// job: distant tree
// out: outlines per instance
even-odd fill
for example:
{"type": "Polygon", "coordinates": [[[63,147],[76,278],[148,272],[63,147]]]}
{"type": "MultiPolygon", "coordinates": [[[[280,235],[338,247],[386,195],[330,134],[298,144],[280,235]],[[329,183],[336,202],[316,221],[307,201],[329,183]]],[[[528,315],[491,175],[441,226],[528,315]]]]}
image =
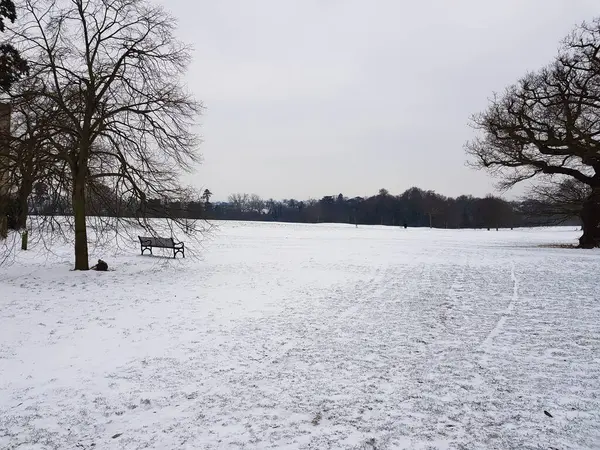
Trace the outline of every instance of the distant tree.
{"type": "MultiPolygon", "coordinates": [[[[304,212],[306,208],[306,203],[303,201],[297,201],[296,205],[298,212],[298,216],[300,219],[301,221],[304,217],[304,212]]],[[[305,218],[304,221],[306,220],[305,218]]]]}
{"type": "Polygon", "coordinates": [[[283,212],[283,202],[279,202],[271,198],[266,201],[265,205],[268,211],[267,213],[271,220],[277,221],[281,220],[283,212]]]}
{"type": "Polygon", "coordinates": [[[433,191],[425,191],[422,197],[424,210],[428,218],[430,228],[433,228],[434,224],[434,217],[438,219],[435,225],[439,227],[444,224],[443,217],[445,206],[446,199],[444,197],[440,196],[433,191]]]}
{"type": "Polygon", "coordinates": [[[375,205],[376,215],[377,215],[379,224],[383,225],[390,224],[394,224],[393,215],[394,217],[394,200],[387,189],[380,189],[376,198],[375,205]]]}
{"type": "Polygon", "coordinates": [[[202,194],[201,198],[205,201],[205,205],[207,205],[210,203],[210,199],[213,195],[213,194],[209,189],[205,189],[202,194]]]}
{"type": "Polygon", "coordinates": [[[351,211],[349,207],[348,201],[341,192],[336,198],[335,203],[333,210],[334,221],[342,223],[350,223],[352,220],[352,216],[351,211]]]}
{"type": "Polygon", "coordinates": [[[107,217],[105,216],[115,217],[120,214],[118,193],[116,189],[102,182],[101,179],[93,179],[88,182],[86,189],[86,195],[87,199],[86,206],[87,209],[86,214],[90,216],[94,216],[107,217]]]}
{"type": "Polygon", "coordinates": [[[234,210],[240,213],[245,213],[249,211],[249,207],[250,195],[243,193],[237,193],[231,194],[228,198],[228,202],[234,210]]]}
{"type": "Polygon", "coordinates": [[[334,222],[335,214],[334,208],[335,204],[335,196],[328,195],[323,197],[319,201],[318,222],[334,222]]]}
{"type": "Polygon", "coordinates": [[[573,218],[578,217],[586,200],[590,194],[590,189],[589,185],[579,182],[575,179],[567,178],[557,182],[552,182],[536,185],[530,188],[528,193],[524,200],[525,207],[524,211],[527,217],[546,224],[558,224],[573,220],[573,218]]]}
{"type": "Polygon", "coordinates": [[[45,204],[49,199],[49,188],[47,184],[43,182],[36,182],[34,186],[34,202],[35,208],[38,213],[43,209],[45,204]]]}
{"type": "Polygon", "coordinates": [[[265,203],[261,197],[255,194],[251,194],[248,200],[248,210],[258,216],[260,216],[265,208],[265,203]]]}
{"type": "Polygon", "coordinates": [[[475,199],[471,196],[462,195],[456,198],[454,205],[455,210],[458,216],[457,221],[455,226],[459,228],[471,228],[475,227],[474,216],[474,210],[473,206],[475,203],[475,199]]]}
{"type": "Polygon", "coordinates": [[[187,205],[187,215],[189,219],[201,219],[206,218],[205,214],[206,212],[205,208],[211,205],[203,202],[192,200],[187,205]]]}
{"type": "Polygon", "coordinates": [[[287,202],[283,202],[289,211],[286,215],[286,220],[291,221],[299,221],[301,220],[300,216],[301,212],[300,203],[298,200],[292,198],[287,200],[287,202]]]}
{"type": "Polygon", "coordinates": [[[404,217],[408,224],[412,226],[429,226],[429,216],[426,211],[425,200],[426,192],[421,189],[416,187],[412,187],[405,191],[400,197],[403,204],[405,212],[404,217]]]}
{"type": "Polygon", "coordinates": [[[163,218],[167,217],[167,214],[164,202],[159,198],[148,198],[145,204],[147,215],[154,218],[163,218]]]}
{"type": "Polygon", "coordinates": [[[537,178],[543,181],[556,176],[570,178],[589,187],[589,194],[581,208],[580,215],[583,225],[583,234],[579,241],[580,247],[589,248],[600,246],[600,119],[600,18],[579,26],[565,39],[557,57],[552,64],[538,71],[529,74],[507,89],[503,95],[494,97],[486,111],[473,117],[472,123],[475,129],[481,132],[481,136],[466,144],[466,149],[476,167],[485,169],[501,178],[503,187],[509,187],[524,180],[537,178]]]}
{"type": "Polygon", "coordinates": [[[475,225],[479,228],[498,228],[508,225],[510,218],[510,205],[503,200],[490,194],[489,193],[486,197],[476,200],[475,207],[475,225]]]}
{"type": "Polygon", "coordinates": [[[361,197],[355,197],[348,200],[348,206],[351,213],[351,218],[350,223],[354,223],[354,224],[358,225],[359,221],[359,212],[360,206],[363,200],[361,197]]]}

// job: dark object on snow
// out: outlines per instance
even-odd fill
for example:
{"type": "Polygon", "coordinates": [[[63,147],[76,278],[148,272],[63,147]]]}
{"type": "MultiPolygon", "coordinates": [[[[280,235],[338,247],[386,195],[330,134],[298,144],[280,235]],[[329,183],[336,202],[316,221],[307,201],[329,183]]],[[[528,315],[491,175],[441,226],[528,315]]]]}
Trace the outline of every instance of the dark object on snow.
{"type": "Polygon", "coordinates": [[[149,250],[152,256],[152,248],[168,248],[173,249],[173,258],[176,258],[176,255],[180,253],[185,259],[184,246],[184,242],[175,242],[172,238],[150,237],[144,237],[138,236],[140,241],[141,249],[141,254],[143,255],[145,250],[149,250]]]}
{"type": "Polygon", "coordinates": [[[99,259],[97,264],[95,265],[91,268],[92,270],[103,271],[107,271],[108,269],[108,264],[102,260],[100,259],[99,259]]]}
{"type": "Polygon", "coordinates": [[[403,225],[404,229],[407,229],[407,224],[406,221],[403,225]]]}
{"type": "Polygon", "coordinates": [[[544,414],[549,417],[551,418],[553,417],[549,412],[544,410],[544,414]]]}
{"type": "Polygon", "coordinates": [[[114,435],[113,434],[112,439],[115,439],[121,436],[123,433],[118,433],[114,435]]]}
{"type": "Polygon", "coordinates": [[[28,249],[28,232],[27,230],[23,230],[21,237],[22,238],[21,249],[25,251],[28,249]]]}

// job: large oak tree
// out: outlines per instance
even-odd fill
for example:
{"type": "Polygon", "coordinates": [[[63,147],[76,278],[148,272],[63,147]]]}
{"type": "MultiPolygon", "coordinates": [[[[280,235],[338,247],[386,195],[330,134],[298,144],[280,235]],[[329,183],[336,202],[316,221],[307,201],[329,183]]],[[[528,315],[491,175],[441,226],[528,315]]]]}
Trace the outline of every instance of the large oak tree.
{"type": "Polygon", "coordinates": [[[583,225],[583,234],[580,239],[580,247],[590,248],[600,245],[600,18],[579,26],[564,41],[554,62],[541,70],[528,74],[500,95],[494,97],[486,111],[473,117],[472,124],[481,133],[477,138],[467,143],[466,148],[476,166],[487,170],[501,178],[503,186],[509,187],[522,181],[534,178],[547,178],[573,179],[589,187],[589,193],[580,211],[580,215],[583,225]]]}

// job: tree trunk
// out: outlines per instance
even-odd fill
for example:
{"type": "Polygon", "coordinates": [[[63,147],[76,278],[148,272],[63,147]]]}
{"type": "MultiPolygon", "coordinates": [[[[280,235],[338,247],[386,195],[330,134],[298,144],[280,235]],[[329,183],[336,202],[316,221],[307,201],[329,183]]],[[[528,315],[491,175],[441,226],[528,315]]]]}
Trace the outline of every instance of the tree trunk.
{"type": "Polygon", "coordinates": [[[16,230],[22,230],[26,228],[26,226],[29,208],[28,207],[28,200],[32,191],[33,187],[33,182],[27,179],[23,179],[19,188],[18,195],[18,205],[19,209],[16,221],[16,230]]]}
{"type": "Polygon", "coordinates": [[[8,232],[8,221],[7,219],[5,199],[1,194],[0,197],[0,239],[4,239],[7,238],[8,232]]]}
{"type": "Polygon", "coordinates": [[[0,209],[0,239],[6,239],[8,235],[8,222],[7,217],[4,212],[0,209]]]}
{"type": "Polygon", "coordinates": [[[588,249],[598,247],[600,247],[600,187],[593,187],[592,192],[585,202],[584,202],[580,216],[582,221],[582,226],[583,234],[579,240],[579,247],[588,249]]]}
{"type": "Polygon", "coordinates": [[[75,173],[73,179],[73,188],[72,199],[75,229],[75,270],[89,270],[86,221],[86,197],[85,195],[86,181],[85,171],[80,168],[79,171],[84,173],[75,173]]]}

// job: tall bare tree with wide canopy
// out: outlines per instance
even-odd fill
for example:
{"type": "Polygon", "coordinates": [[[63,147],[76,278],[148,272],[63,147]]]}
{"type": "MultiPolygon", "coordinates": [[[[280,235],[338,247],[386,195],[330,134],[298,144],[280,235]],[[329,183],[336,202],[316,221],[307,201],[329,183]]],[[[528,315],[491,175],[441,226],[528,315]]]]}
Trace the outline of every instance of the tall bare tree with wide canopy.
{"type": "Polygon", "coordinates": [[[21,24],[11,30],[13,40],[29,63],[31,75],[39,85],[39,94],[52,113],[56,133],[49,133],[54,161],[66,163],[69,175],[65,183],[71,194],[75,232],[75,270],[89,269],[86,220],[86,188],[99,181],[115,190],[118,196],[136,198],[142,214],[147,198],[176,196],[180,192],[179,173],[190,169],[201,158],[197,152],[199,140],[192,128],[202,107],[185,88],[182,77],[190,60],[190,49],[177,40],[174,35],[176,21],[159,6],[154,6],[143,0],[24,0],[20,13],[21,24]]]}
{"type": "Polygon", "coordinates": [[[480,132],[480,136],[466,144],[466,149],[476,167],[483,168],[500,177],[502,186],[509,187],[527,179],[540,178],[545,182],[550,178],[572,179],[589,187],[589,193],[580,210],[583,232],[579,242],[581,247],[588,248],[600,246],[600,18],[577,27],[564,41],[554,62],[541,70],[529,74],[507,89],[503,95],[494,96],[487,110],[473,117],[472,124],[480,132]]]}

